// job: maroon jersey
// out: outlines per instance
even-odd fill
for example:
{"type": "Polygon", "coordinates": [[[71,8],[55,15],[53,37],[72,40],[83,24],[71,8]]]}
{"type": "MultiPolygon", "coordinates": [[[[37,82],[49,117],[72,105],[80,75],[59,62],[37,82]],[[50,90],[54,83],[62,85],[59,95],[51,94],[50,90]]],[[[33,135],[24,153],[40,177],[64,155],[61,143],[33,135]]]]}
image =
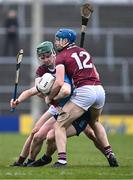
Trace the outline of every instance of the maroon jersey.
{"type": "Polygon", "coordinates": [[[57,55],[56,61],[56,65],[61,64],[63,64],[65,67],[65,71],[67,75],[68,75],[70,79],[72,79],[75,86],[76,87],[80,87],[86,85],[101,85],[98,72],[97,72],[95,67],[92,61],[92,57],[90,55],[86,50],[75,45],[73,46],[71,46],[64,49],[57,55]]]}
{"type": "Polygon", "coordinates": [[[54,75],[55,75],[56,71],[54,69],[50,69],[46,66],[44,65],[40,65],[42,66],[39,66],[36,72],[36,75],[39,77],[44,76],[42,75],[46,73],[50,73],[54,75]]]}

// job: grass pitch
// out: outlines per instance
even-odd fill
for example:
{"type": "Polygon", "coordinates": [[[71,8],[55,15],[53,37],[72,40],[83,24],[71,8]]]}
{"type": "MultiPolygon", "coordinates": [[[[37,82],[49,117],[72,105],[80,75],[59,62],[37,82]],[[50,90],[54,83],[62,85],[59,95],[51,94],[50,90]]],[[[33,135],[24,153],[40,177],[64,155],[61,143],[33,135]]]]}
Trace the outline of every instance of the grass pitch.
{"type": "MultiPolygon", "coordinates": [[[[35,168],[23,167],[9,167],[9,165],[13,163],[16,159],[19,154],[26,137],[22,135],[18,134],[0,134],[0,179],[58,179],[133,179],[133,136],[121,135],[115,135],[109,136],[110,145],[111,144],[119,162],[120,167],[116,168],[110,168],[106,159],[94,146],[92,142],[85,137],[84,135],[80,135],[80,137],[74,137],[69,139],[68,144],[68,167],[64,169],[55,169],[51,167],[52,164],[42,167],[35,168]]],[[[53,157],[53,164],[56,160],[56,153],[53,157]]],[[[38,157],[42,155],[44,147],[41,152],[38,157]]]]}

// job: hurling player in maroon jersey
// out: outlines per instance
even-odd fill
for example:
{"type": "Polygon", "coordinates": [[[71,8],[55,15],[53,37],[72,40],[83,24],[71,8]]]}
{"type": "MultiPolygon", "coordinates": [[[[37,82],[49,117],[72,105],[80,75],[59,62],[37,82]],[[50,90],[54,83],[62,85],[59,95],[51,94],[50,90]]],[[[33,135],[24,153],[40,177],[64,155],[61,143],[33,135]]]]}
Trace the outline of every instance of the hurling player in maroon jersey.
{"type": "Polygon", "coordinates": [[[95,133],[96,137],[98,141],[104,149],[106,156],[109,160],[110,166],[118,166],[118,164],[110,145],[109,144],[106,133],[103,127],[99,121],[99,117],[101,114],[105,101],[105,92],[102,85],[100,80],[99,75],[93,63],[93,60],[91,56],[85,49],[81,48],[75,44],[76,36],[76,31],[69,29],[59,29],[55,35],[55,45],[58,52],[59,52],[56,58],[56,80],[48,98],[47,99],[47,103],[50,103],[54,97],[59,91],[62,86],[64,78],[65,72],[71,80],[72,78],[73,86],[74,90],[69,102],[66,103],[63,108],[64,114],[59,116],[55,124],[55,134],[56,144],[58,152],[58,161],[54,164],[54,168],[55,167],[67,166],[66,151],[66,142],[67,144],[66,130],[74,120],[78,118],[86,112],[89,108],[91,116],[90,124],[95,133]],[[65,117],[65,113],[70,115],[65,117]]]}
{"type": "MultiPolygon", "coordinates": [[[[51,156],[53,152],[54,154],[55,148],[52,144],[52,148],[51,149],[51,144],[47,147],[49,148],[45,154],[44,153],[43,157],[36,161],[34,161],[41,148],[42,144],[46,137],[47,135],[47,140],[49,140],[53,135],[53,126],[55,122],[55,118],[51,116],[53,116],[57,114],[57,110],[52,105],[40,118],[35,125],[31,133],[27,139],[23,147],[19,157],[17,161],[12,164],[12,166],[31,166],[36,167],[45,165],[51,162],[52,159],[51,156]],[[28,159],[27,163],[24,163],[24,162],[28,156],[28,159]]],[[[52,74],[55,74],[55,58],[56,56],[53,47],[53,45],[50,41],[46,41],[37,46],[37,53],[39,61],[41,64],[37,69],[36,73],[37,75],[36,81],[38,81],[40,76],[41,78],[43,74],[44,74],[48,72],[52,74]]],[[[90,127],[88,127],[84,130],[87,124],[88,120],[88,113],[87,115],[87,120],[85,120],[85,115],[82,116],[84,122],[83,123],[82,121],[80,125],[80,119],[74,122],[71,127],[68,128],[68,135],[74,136],[75,135],[79,135],[83,130],[87,137],[88,137],[93,140],[97,148],[98,148],[103,152],[102,148],[98,143],[95,137],[95,135],[93,131],[90,127]]],[[[38,95],[38,92],[35,86],[31,88],[22,92],[18,98],[14,101],[13,102],[13,98],[10,103],[11,107],[15,107],[19,104],[21,103],[28,98],[34,95],[38,95]]],[[[70,87],[68,80],[63,86],[60,92],[60,98],[63,97],[67,96],[70,94],[69,85],[70,87]]]]}
{"type": "MultiPolygon", "coordinates": [[[[49,106],[51,107],[42,115],[34,126],[33,130],[29,136],[26,140],[19,157],[17,161],[12,164],[12,166],[23,166],[24,161],[25,161],[29,154],[29,156],[28,163],[26,164],[33,162],[38,153],[41,148],[43,140],[46,138],[47,132],[53,128],[53,124],[55,123],[55,119],[49,119],[58,112],[56,110],[53,106],[49,106]]],[[[37,76],[35,80],[35,84],[40,78],[43,74],[48,73],[55,74],[55,59],[56,55],[54,50],[53,47],[53,43],[49,41],[45,41],[37,46],[37,54],[39,61],[41,65],[37,68],[36,74],[37,76]]],[[[35,95],[39,95],[40,97],[44,98],[38,91],[35,85],[35,86],[22,92],[16,100],[11,99],[10,104],[12,108],[18,107],[17,106],[28,98],[35,95]]],[[[60,96],[63,97],[70,95],[70,91],[69,87],[70,85],[66,83],[64,83],[64,84],[61,91],[60,96]]],[[[47,164],[51,162],[51,157],[47,157],[46,154],[43,158],[45,159],[45,164],[47,164]]]]}

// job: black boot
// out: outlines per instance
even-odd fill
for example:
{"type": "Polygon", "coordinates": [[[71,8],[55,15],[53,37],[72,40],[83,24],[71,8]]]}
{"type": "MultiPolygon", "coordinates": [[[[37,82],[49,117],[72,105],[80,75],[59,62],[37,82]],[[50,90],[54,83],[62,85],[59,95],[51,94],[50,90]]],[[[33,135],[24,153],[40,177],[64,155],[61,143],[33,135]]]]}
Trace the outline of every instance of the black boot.
{"type": "Polygon", "coordinates": [[[9,166],[13,167],[17,167],[15,166],[22,167],[25,165],[23,163],[15,162],[9,166]]]}
{"type": "Polygon", "coordinates": [[[43,157],[35,161],[34,162],[27,165],[29,167],[36,167],[43,166],[49,164],[52,160],[52,158],[45,155],[43,157]]]}
{"type": "Polygon", "coordinates": [[[108,158],[107,157],[110,167],[118,167],[119,166],[116,158],[114,154],[115,153],[111,153],[108,158]]]}

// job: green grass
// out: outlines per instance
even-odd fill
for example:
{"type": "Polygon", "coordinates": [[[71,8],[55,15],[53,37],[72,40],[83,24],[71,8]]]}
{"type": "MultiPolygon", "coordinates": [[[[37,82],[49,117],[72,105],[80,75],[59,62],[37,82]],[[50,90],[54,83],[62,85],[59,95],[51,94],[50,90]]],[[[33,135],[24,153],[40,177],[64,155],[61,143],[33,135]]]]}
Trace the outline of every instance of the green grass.
{"type": "MultiPolygon", "coordinates": [[[[109,140],[111,145],[112,145],[113,149],[117,156],[120,166],[121,167],[115,168],[110,168],[107,161],[103,155],[94,147],[93,143],[89,140],[83,135],[79,137],[74,137],[69,139],[68,144],[68,167],[64,169],[55,169],[51,167],[51,163],[50,165],[38,168],[14,167],[9,167],[10,164],[14,162],[19,154],[26,137],[18,134],[0,134],[0,179],[58,179],[133,179],[133,136],[115,135],[109,136],[109,140]]],[[[57,161],[56,160],[56,153],[53,158],[53,162],[57,161]]],[[[43,152],[41,151],[40,157],[43,152]]]]}

